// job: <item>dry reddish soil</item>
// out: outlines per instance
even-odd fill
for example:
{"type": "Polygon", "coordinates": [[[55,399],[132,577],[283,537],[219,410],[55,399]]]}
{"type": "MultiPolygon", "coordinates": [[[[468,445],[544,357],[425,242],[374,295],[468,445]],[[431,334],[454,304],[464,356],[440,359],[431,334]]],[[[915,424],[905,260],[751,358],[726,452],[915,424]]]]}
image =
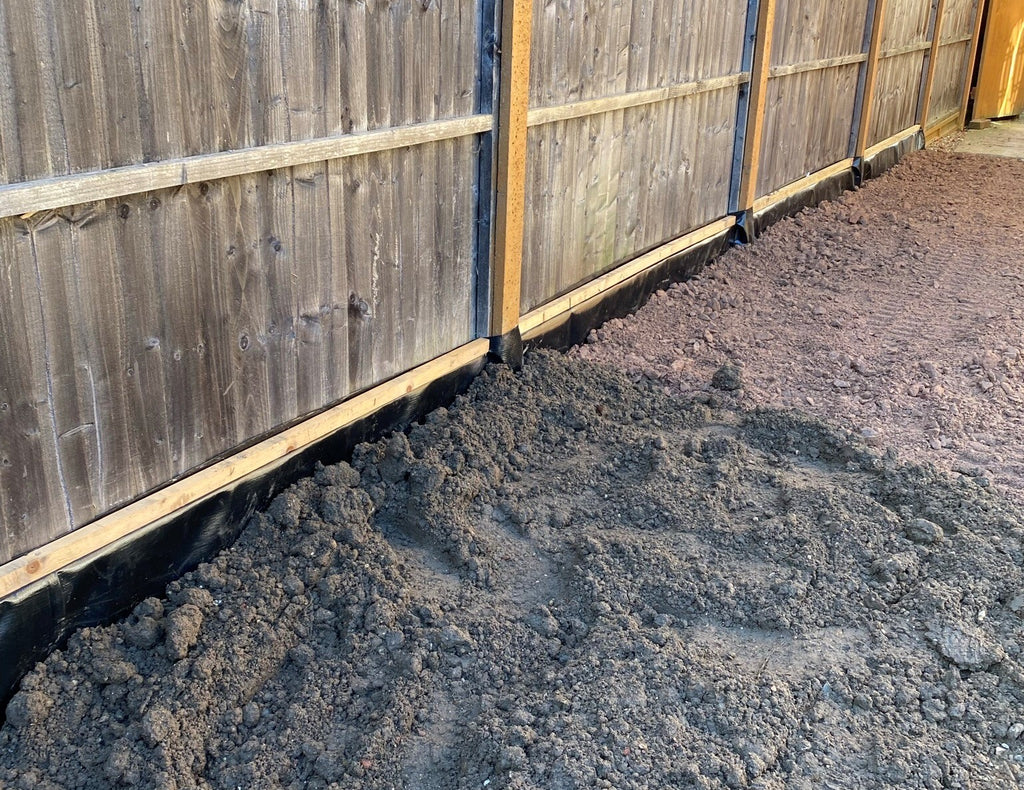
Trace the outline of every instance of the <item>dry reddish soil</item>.
{"type": "Polygon", "coordinates": [[[757,405],[797,408],[857,430],[871,445],[896,447],[903,459],[989,479],[1016,497],[1024,492],[1024,215],[1024,161],[927,151],[913,155],[883,178],[772,227],[756,244],[729,252],[701,277],[658,294],[635,318],[607,323],[577,352],[581,358],[611,364],[660,381],[671,393],[747,408],[757,405]],[[712,374],[725,363],[740,366],[743,388],[733,393],[712,387],[712,374]]]}
{"type": "Polygon", "coordinates": [[[522,372],[490,367],[458,402],[405,431],[358,449],[351,463],[317,470],[252,519],[238,543],[109,627],[84,629],[25,678],[0,731],[0,788],[760,788],[1006,788],[1024,783],[1024,508],[1016,491],[1022,438],[1012,429],[1020,386],[1020,219],[991,208],[1020,204],[1023,170],[931,152],[915,156],[882,181],[776,228],[754,245],[731,252],[703,278],[658,297],[634,319],[609,325],[573,355],[529,354],[522,372]]]}

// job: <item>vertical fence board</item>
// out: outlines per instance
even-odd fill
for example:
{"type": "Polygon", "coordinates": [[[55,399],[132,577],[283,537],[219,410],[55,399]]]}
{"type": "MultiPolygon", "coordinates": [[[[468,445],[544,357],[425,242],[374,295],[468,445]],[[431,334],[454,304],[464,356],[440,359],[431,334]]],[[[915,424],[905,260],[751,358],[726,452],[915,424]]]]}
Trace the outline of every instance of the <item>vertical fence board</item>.
{"type": "Polygon", "coordinates": [[[22,224],[6,218],[0,222],[0,551],[3,558],[16,556],[71,529],[72,525],[58,458],[51,396],[52,386],[46,364],[46,336],[37,281],[38,272],[31,237],[22,224]]]}

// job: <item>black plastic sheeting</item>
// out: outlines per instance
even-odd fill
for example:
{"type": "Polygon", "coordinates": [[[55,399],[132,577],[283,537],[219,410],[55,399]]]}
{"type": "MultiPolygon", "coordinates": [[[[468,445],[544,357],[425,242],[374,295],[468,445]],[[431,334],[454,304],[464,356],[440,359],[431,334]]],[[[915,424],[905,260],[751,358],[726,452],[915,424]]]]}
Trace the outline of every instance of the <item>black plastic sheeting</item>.
{"type": "Polygon", "coordinates": [[[548,348],[564,350],[583,343],[591,331],[609,320],[633,314],[646,303],[652,294],[674,283],[689,279],[704,269],[707,264],[725,252],[735,238],[734,228],[722,234],[653,266],[565,314],[541,326],[536,334],[531,333],[524,342],[527,348],[548,348]]]}
{"type": "Polygon", "coordinates": [[[361,442],[375,440],[391,430],[406,426],[439,406],[450,404],[484,368],[484,357],[458,370],[311,445],[265,473],[257,473],[169,517],[151,525],[27,587],[0,602],[0,717],[23,674],[61,644],[78,628],[108,623],[129,611],[139,601],[151,595],[162,596],[165,585],[233,543],[252,514],[267,506],[274,496],[295,481],[313,472],[316,461],[328,464],[350,459],[353,448],[361,442]]]}
{"type": "MultiPolygon", "coordinates": [[[[0,601],[0,717],[23,674],[64,642],[78,628],[113,622],[146,596],[161,595],[166,584],[214,556],[237,538],[249,517],[290,484],[313,471],[316,461],[328,464],[350,459],[354,446],[416,421],[438,406],[450,404],[484,368],[483,357],[319,441],[269,471],[256,474],[59,571],[0,601]]],[[[518,368],[525,348],[542,347],[564,350],[584,342],[591,331],[607,321],[635,313],[657,291],[695,276],[746,234],[739,226],[655,265],[540,328],[540,332],[524,341],[517,330],[491,340],[489,358],[518,368]]],[[[884,150],[850,170],[837,174],[753,217],[755,236],[777,221],[804,208],[837,197],[861,179],[879,176],[910,152],[924,146],[920,132],[884,150]]]]}
{"type": "Polygon", "coordinates": [[[894,166],[909,153],[924,148],[924,136],[923,132],[919,131],[884,149],[873,156],[860,162],[855,162],[855,168],[858,172],[860,180],[866,180],[878,177],[894,166]]]}
{"type": "Polygon", "coordinates": [[[835,199],[855,186],[855,174],[852,168],[840,172],[818,182],[809,188],[785,199],[754,215],[753,221],[755,238],[761,235],[768,227],[785,218],[793,215],[805,208],[817,205],[825,201],[835,199]]]}
{"type": "Polygon", "coordinates": [[[518,327],[503,335],[490,338],[489,358],[493,361],[506,364],[515,370],[521,369],[523,361],[524,347],[522,336],[519,327],[518,327]]]}

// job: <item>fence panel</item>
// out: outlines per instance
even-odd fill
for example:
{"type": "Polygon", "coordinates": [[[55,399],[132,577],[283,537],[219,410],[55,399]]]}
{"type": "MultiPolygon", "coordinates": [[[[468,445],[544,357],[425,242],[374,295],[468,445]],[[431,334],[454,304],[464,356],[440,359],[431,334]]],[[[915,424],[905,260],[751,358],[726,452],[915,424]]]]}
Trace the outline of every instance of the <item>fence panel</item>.
{"type": "Polygon", "coordinates": [[[868,5],[867,0],[850,0],[826,4],[809,0],[779,0],[775,18],[771,65],[765,107],[765,121],[757,189],[758,195],[764,195],[849,156],[859,74],[864,60],[864,36],[868,5]]]}
{"type": "Polygon", "coordinates": [[[885,11],[882,47],[867,144],[872,145],[916,124],[921,87],[931,39],[930,34],[931,0],[888,0],[885,11]]]}
{"type": "Polygon", "coordinates": [[[0,71],[0,163],[10,191],[77,179],[82,172],[124,167],[109,198],[84,203],[58,204],[0,218],[0,330],[0,422],[0,516],[3,520],[0,562],[23,553],[236,449],[475,338],[477,315],[475,259],[487,241],[478,228],[490,196],[479,197],[480,135],[453,132],[413,146],[387,144],[387,137],[417,124],[490,112],[490,97],[481,95],[482,37],[494,28],[472,0],[423,3],[176,0],[158,3],[45,2],[0,4],[0,71]],[[382,129],[381,151],[267,169],[266,146],[382,129]],[[185,156],[182,172],[239,147],[247,151],[237,174],[143,191],[151,170],[141,163],[185,156]]]}
{"type": "Polygon", "coordinates": [[[932,92],[927,113],[926,126],[931,126],[959,113],[968,70],[973,35],[977,0],[946,0],[940,30],[932,92]]]}
{"type": "Polygon", "coordinates": [[[675,238],[727,213],[742,61],[747,4],[738,0],[724,2],[675,0],[655,4],[634,0],[616,0],[606,3],[535,3],[531,73],[531,101],[521,308],[524,312],[644,251],[675,238]],[[573,104],[590,100],[594,106],[573,108],[573,104]]]}

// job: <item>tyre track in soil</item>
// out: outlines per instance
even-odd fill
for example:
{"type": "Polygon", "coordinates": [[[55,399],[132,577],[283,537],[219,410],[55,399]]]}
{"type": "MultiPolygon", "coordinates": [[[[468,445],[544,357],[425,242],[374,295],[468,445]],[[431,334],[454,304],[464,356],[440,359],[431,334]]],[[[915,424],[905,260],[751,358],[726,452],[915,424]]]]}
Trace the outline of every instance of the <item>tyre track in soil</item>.
{"type": "Polygon", "coordinates": [[[796,407],[859,431],[871,444],[894,447],[903,458],[991,480],[1012,496],[1024,497],[1024,214],[1007,208],[1024,204],[1024,162],[925,150],[908,158],[882,179],[777,224],[752,246],[732,250],[696,279],[658,294],[633,318],[608,322],[574,354],[661,382],[667,390],[729,405],[796,407]],[[727,362],[741,366],[745,388],[736,393],[716,391],[709,383],[715,370],[727,362]]]}

